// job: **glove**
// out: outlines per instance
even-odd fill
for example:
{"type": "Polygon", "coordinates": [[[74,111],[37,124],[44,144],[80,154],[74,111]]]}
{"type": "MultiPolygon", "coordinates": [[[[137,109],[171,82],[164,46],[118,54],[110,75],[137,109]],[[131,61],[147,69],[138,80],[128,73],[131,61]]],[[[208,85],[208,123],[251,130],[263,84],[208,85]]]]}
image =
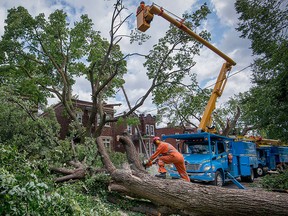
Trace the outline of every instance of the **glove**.
{"type": "Polygon", "coordinates": [[[151,166],[152,166],[152,161],[148,160],[147,162],[147,160],[143,162],[143,167],[144,165],[145,169],[151,166]]]}
{"type": "Polygon", "coordinates": [[[149,160],[146,164],[146,167],[148,167],[152,166],[153,163],[151,163],[153,162],[149,160]]]}

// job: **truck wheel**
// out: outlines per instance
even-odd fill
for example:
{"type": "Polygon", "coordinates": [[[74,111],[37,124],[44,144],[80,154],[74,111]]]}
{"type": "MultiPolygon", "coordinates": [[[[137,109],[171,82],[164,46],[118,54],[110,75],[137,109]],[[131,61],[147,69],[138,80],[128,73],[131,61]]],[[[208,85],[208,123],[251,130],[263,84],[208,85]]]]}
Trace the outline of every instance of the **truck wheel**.
{"type": "Polygon", "coordinates": [[[259,165],[257,169],[256,170],[256,175],[257,177],[261,177],[265,175],[264,174],[263,166],[259,165]]]}
{"type": "Polygon", "coordinates": [[[214,185],[220,187],[224,186],[224,181],[222,173],[220,171],[216,171],[215,176],[214,185]]]}

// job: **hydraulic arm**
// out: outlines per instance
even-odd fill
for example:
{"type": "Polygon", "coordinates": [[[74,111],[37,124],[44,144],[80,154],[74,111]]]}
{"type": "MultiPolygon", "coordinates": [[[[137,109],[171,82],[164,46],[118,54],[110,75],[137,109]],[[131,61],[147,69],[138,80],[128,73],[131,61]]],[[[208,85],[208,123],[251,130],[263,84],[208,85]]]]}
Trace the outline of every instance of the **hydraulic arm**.
{"type": "Polygon", "coordinates": [[[137,11],[137,27],[139,31],[145,32],[150,26],[151,21],[153,20],[154,14],[162,17],[189,35],[221,57],[227,62],[223,64],[212,93],[209,100],[202,117],[197,131],[215,132],[213,128],[211,128],[212,122],[211,116],[214,109],[215,109],[217,98],[221,96],[226,84],[227,80],[227,72],[231,70],[232,66],[237,64],[229,57],[211,44],[207,41],[195,33],[190,29],[181,21],[175,19],[166,13],[163,8],[159,7],[154,4],[150,6],[146,6],[142,4],[137,11]]]}

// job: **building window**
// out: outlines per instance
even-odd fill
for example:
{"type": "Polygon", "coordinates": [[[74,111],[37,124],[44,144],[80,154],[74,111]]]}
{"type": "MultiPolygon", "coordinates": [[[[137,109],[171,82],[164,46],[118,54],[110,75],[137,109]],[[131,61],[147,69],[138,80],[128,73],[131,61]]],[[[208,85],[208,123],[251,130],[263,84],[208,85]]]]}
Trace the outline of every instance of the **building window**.
{"type": "MultiPolygon", "coordinates": [[[[152,154],[155,153],[156,149],[156,145],[154,144],[152,144],[152,154]]],[[[149,142],[150,142],[150,141],[149,140],[149,142]]]]}
{"type": "Polygon", "coordinates": [[[102,140],[105,147],[105,148],[110,149],[110,138],[106,137],[107,138],[103,138],[102,140]]]}
{"type": "MultiPolygon", "coordinates": [[[[108,114],[106,116],[106,120],[110,120],[112,116],[108,114]]],[[[110,127],[111,127],[111,126],[110,122],[106,122],[105,126],[110,127]]]]}
{"type": "Polygon", "coordinates": [[[155,135],[154,126],[155,125],[150,125],[150,135],[153,136],[155,135]]]}
{"type": "Polygon", "coordinates": [[[132,134],[132,126],[131,125],[127,125],[127,131],[131,136],[132,134]]]}
{"type": "Polygon", "coordinates": [[[146,149],[149,155],[151,153],[150,150],[151,150],[150,146],[150,142],[149,141],[145,141],[146,149]]]}
{"type": "MultiPolygon", "coordinates": [[[[97,114],[97,126],[99,126],[101,119],[100,114],[97,114]]],[[[112,119],[111,118],[112,116],[108,114],[106,116],[106,120],[112,119]]],[[[111,127],[110,122],[106,122],[105,125],[107,127],[111,127]]]]}
{"type": "Polygon", "coordinates": [[[146,124],[145,127],[146,135],[150,136],[154,136],[155,134],[155,132],[154,125],[150,125],[146,124]]]}
{"type": "Polygon", "coordinates": [[[79,112],[76,112],[76,118],[79,123],[82,124],[82,120],[83,114],[81,111],[77,111],[79,112]]]}
{"type": "Polygon", "coordinates": [[[150,135],[150,130],[149,125],[146,125],[145,127],[146,131],[146,135],[150,135]]]}

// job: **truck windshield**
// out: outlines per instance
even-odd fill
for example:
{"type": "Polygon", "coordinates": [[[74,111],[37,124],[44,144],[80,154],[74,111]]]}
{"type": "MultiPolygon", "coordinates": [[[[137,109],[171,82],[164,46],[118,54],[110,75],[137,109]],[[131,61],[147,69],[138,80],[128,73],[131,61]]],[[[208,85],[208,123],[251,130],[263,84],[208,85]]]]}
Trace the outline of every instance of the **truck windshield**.
{"type": "MultiPolygon", "coordinates": [[[[206,143],[184,143],[184,148],[182,153],[187,154],[209,154],[209,147],[208,142],[204,142],[206,143]]],[[[210,143],[212,144],[211,147],[212,152],[214,152],[215,143],[214,145],[214,143],[210,143]]]]}

